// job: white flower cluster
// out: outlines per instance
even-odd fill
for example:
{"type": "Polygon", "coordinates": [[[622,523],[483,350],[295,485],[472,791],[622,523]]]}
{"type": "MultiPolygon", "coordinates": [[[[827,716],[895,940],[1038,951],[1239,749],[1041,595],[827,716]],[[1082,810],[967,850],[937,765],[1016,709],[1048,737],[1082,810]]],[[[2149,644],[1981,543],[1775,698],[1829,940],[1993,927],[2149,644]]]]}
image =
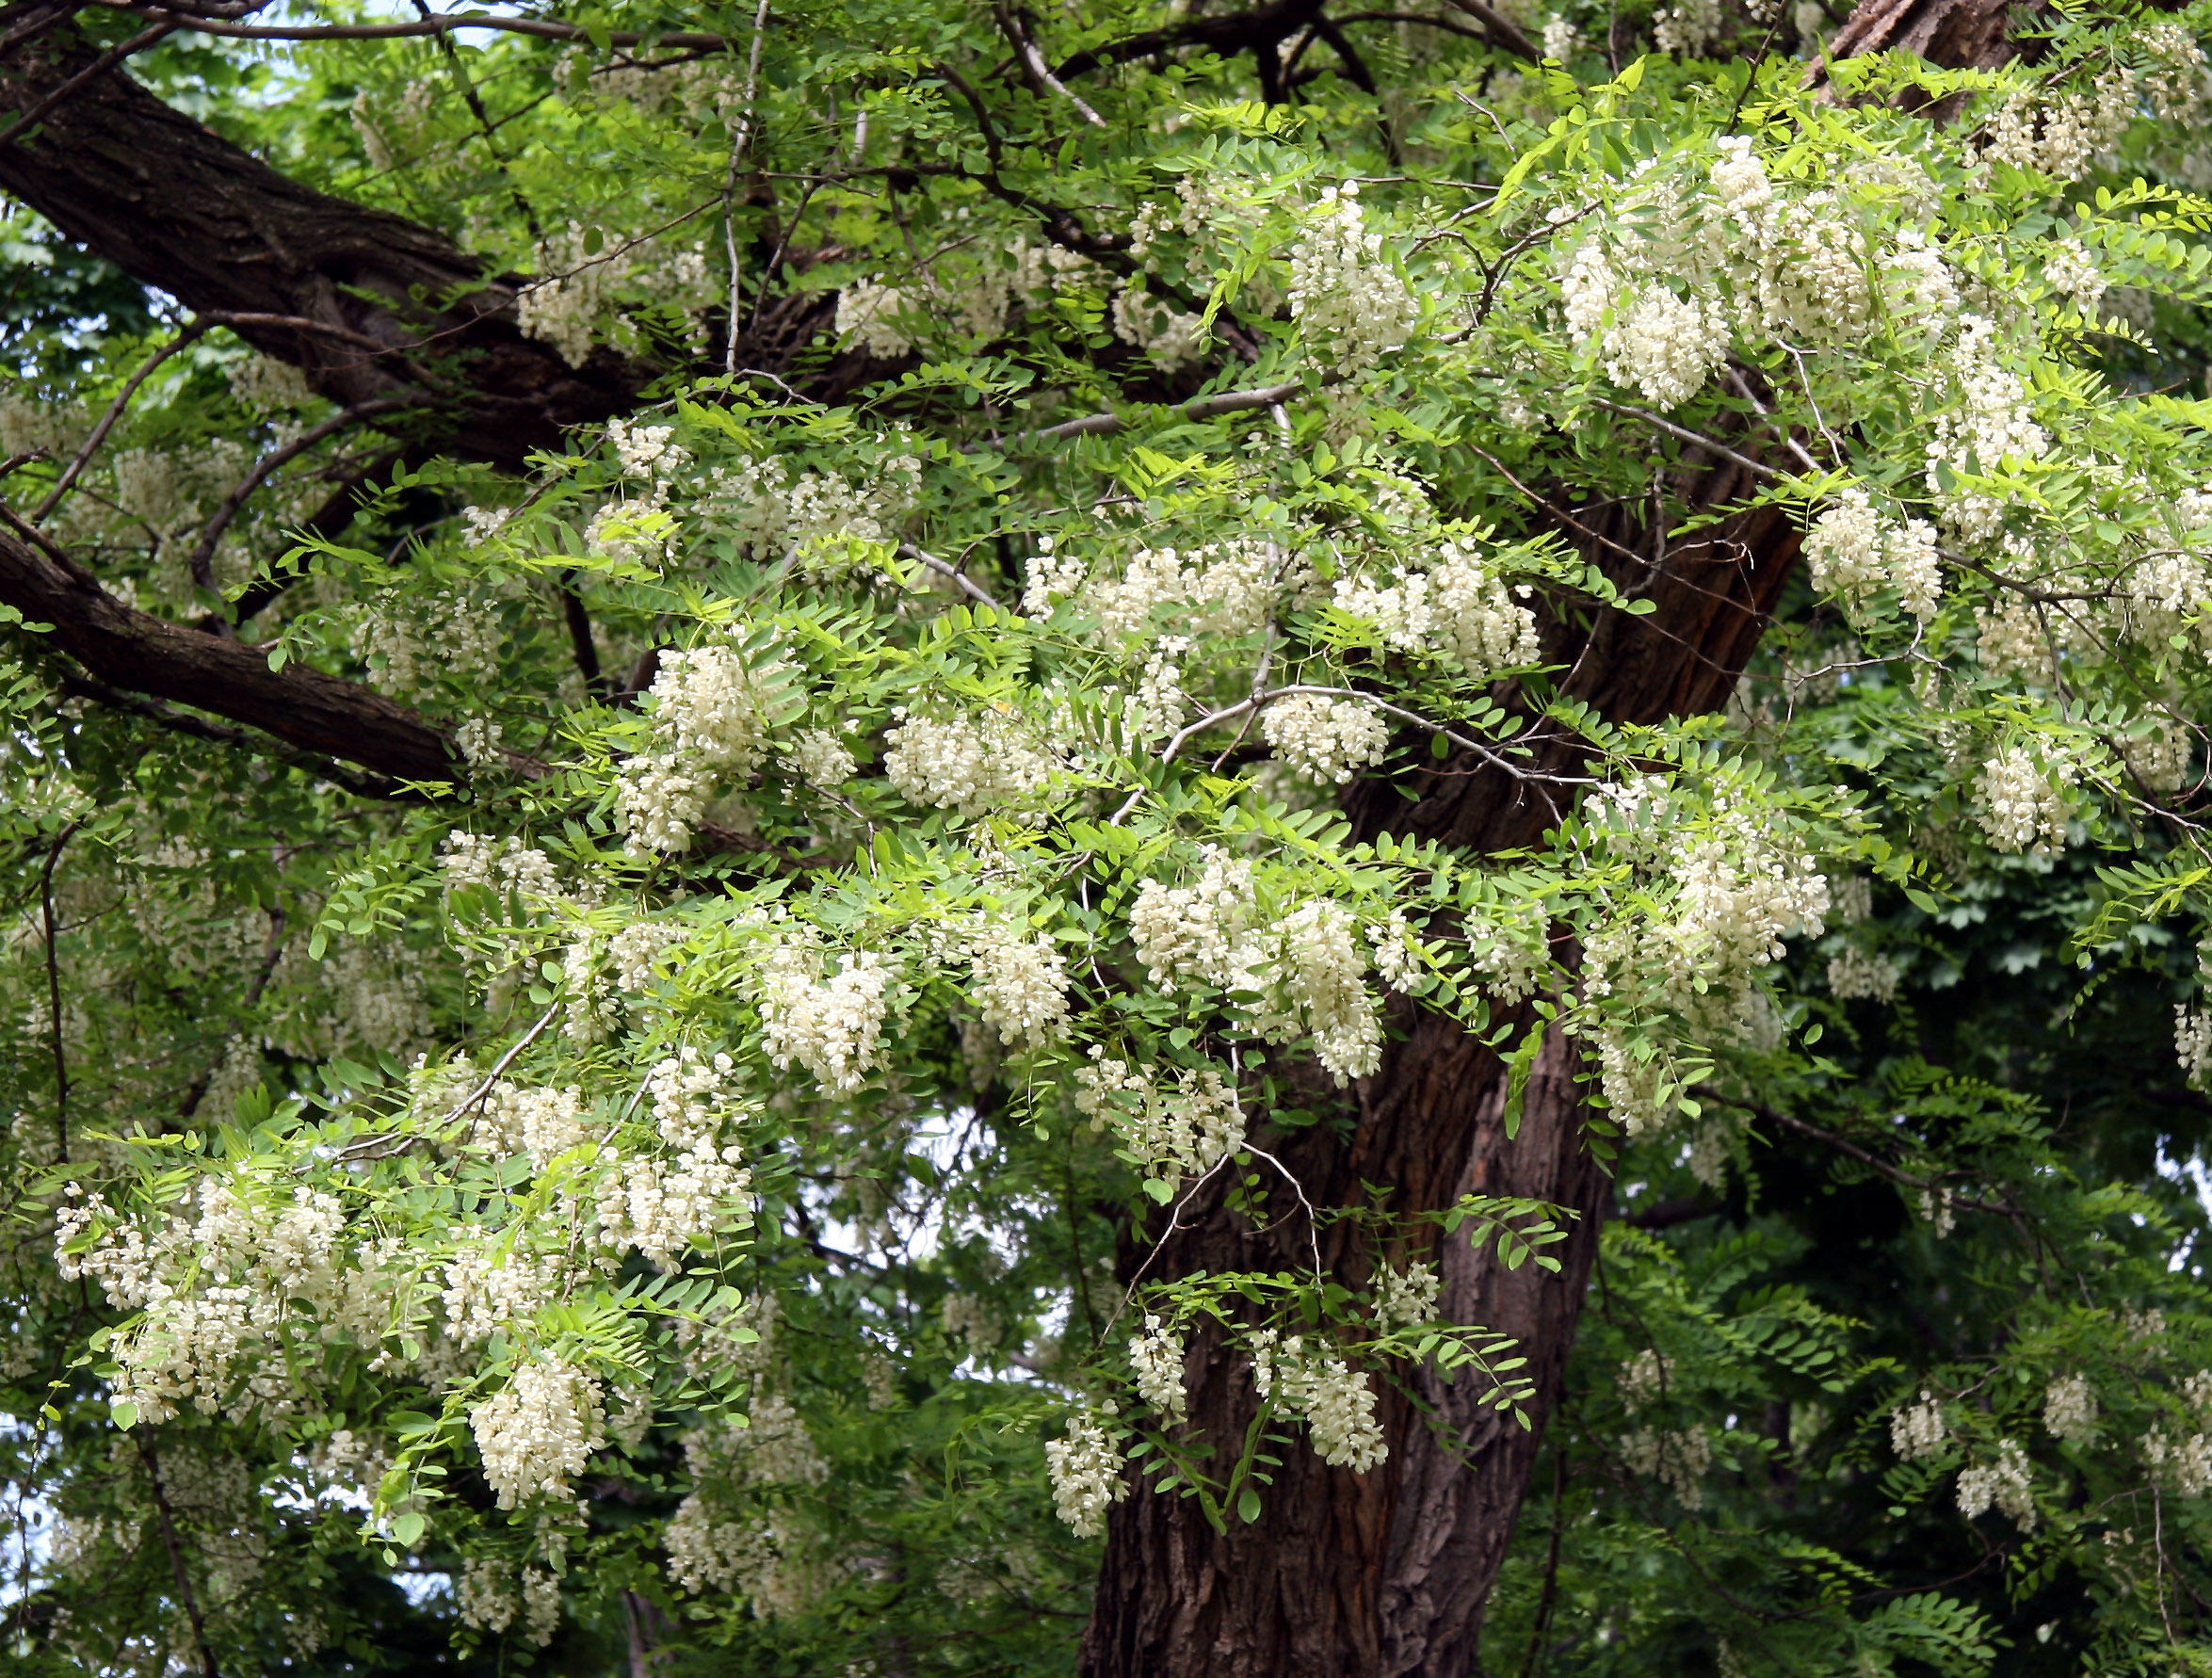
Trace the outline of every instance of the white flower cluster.
{"type": "Polygon", "coordinates": [[[2066,298],[2087,320],[2095,321],[2097,307],[2109,283],[2078,239],[2068,238],[2056,242],[2044,257],[2044,279],[2057,294],[2066,298]]]}
{"type": "Polygon", "coordinates": [[[470,1425],[481,1458],[486,1478],[504,1510],[537,1497],[567,1497],[572,1477],[581,1473],[590,1454],[604,1445],[604,1391],[596,1376],[560,1357],[552,1357],[522,1363],[506,1387],[470,1412],[470,1425]]]}
{"type": "Polygon", "coordinates": [[[839,954],[835,972],[824,981],[821,948],[810,935],[800,934],[774,939],[758,970],[757,997],[768,1057],[780,1068],[799,1060],[831,1093],[850,1095],[861,1088],[868,1072],[880,1065],[880,1036],[896,974],[882,955],[863,949],[839,954]]]}
{"type": "Polygon", "coordinates": [[[832,794],[849,782],[859,767],[852,752],[833,734],[823,729],[811,729],[796,734],[783,760],[783,767],[819,791],[832,794]]]}
{"type": "Polygon", "coordinates": [[[1647,1347],[1621,1365],[1618,1379],[1625,1407],[1633,1412],[1665,1396],[1673,1377],[1673,1362],[1654,1348],[1647,1347]]]}
{"type": "Polygon", "coordinates": [[[2127,66],[2114,64],[2087,88],[2032,86],[2013,92],[1988,121],[1985,155],[2026,169],[2071,181],[2082,174],[2096,155],[2113,145],[2135,112],[2136,99],[2135,74],[2127,66]]]}
{"type": "Polygon", "coordinates": [[[1355,182],[1324,189],[1317,209],[1291,251],[1290,314],[1307,338],[1324,342],[1333,363],[1347,374],[1372,363],[1380,355],[1402,347],[1419,319],[1420,303],[1390,262],[1380,234],[1367,229],[1355,182]]]}
{"type": "Polygon", "coordinates": [[[1831,993],[1839,1000],[1872,998],[1885,1005],[1894,1001],[1902,976],[1897,964],[1884,956],[1853,946],[1849,946],[1828,960],[1826,975],[1831,993]]]}
{"type": "Polygon", "coordinates": [[[524,335],[552,345],[572,366],[581,367],[591,355],[597,330],[608,308],[608,295],[620,275],[615,260],[587,255],[585,231],[574,223],[545,241],[539,252],[540,265],[549,275],[519,289],[516,298],[517,321],[524,335]]]}
{"type": "Polygon", "coordinates": [[[511,1245],[503,1250],[480,1232],[475,1237],[463,1240],[444,1267],[442,1299],[448,1335],[459,1345],[469,1346],[529,1324],[546,1304],[560,1298],[565,1278],[559,1261],[549,1255],[535,1255],[511,1245]]]}
{"type": "Polygon", "coordinates": [[[1071,1419],[1066,1439],[1047,1443],[1043,1447],[1058,1516],[1079,1537],[1093,1537],[1103,1532],[1107,1507],[1128,1496],[1129,1484],[1122,1475],[1123,1456],[1100,1422],[1090,1413],[1080,1413],[1071,1419]]]}
{"type": "Polygon", "coordinates": [[[1962,315],[1951,360],[1960,408],[1936,413],[1927,449],[1927,481],[1929,493],[1937,499],[1946,523],[1963,542],[1985,544],[1997,537],[2006,508],[1999,498],[1979,491],[1945,485],[1945,471],[1991,474],[2008,458],[2039,459],[2049,450],[2049,433],[2033,418],[2023,379],[2002,360],[2002,341],[1996,325],[1982,315],[1962,315]]]}
{"type": "Polygon", "coordinates": [[[1365,1372],[1355,1370],[1322,1347],[1309,1348],[1301,1334],[1278,1340],[1276,1330],[1263,1330],[1252,1335],[1253,1380],[1262,1398],[1272,1398],[1285,1411],[1304,1417],[1312,1432],[1314,1448],[1330,1465],[1349,1467],[1356,1473],[1366,1473],[1387,1459],[1388,1445],[1374,1412],[1376,1398],[1365,1372]]]}
{"type": "Polygon", "coordinates": [[[1047,615],[1057,599],[1075,599],[1095,620],[1106,637],[1156,634],[1155,613],[1171,606],[1176,619],[1209,635],[1239,637],[1257,632],[1271,620],[1281,597],[1305,581],[1307,567],[1281,544],[1262,539],[1241,538],[1208,543],[1187,553],[1171,547],[1139,549],[1118,575],[1103,569],[1095,573],[1077,556],[1058,551],[1053,538],[1042,538],[1029,570],[1024,593],[1024,610],[1034,616],[1047,615]]]}
{"type": "Polygon", "coordinates": [[[1335,606],[1349,616],[1374,623],[1384,643],[1396,651],[1445,660],[1462,667],[1472,680],[1480,681],[1498,671],[1537,664],[1542,654],[1533,612],[1514,600],[1508,587],[1487,562],[1473,537],[1446,538],[1433,564],[1427,570],[1399,567],[1386,587],[1363,574],[1340,578],[1334,583],[1335,606]]]}
{"type": "Polygon", "coordinates": [[[2017,598],[2009,598],[1978,612],[1977,655],[1983,669],[1994,675],[2008,676],[2047,685],[2054,677],[2056,651],[2036,603],[2017,598]]]}
{"type": "Polygon", "coordinates": [[[944,719],[910,716],[890,733],[884,772],[904,799],[922,807],[954,809],[966,817],[1033,809],[1061,763],[1036,743],[1019,719],[993,710],[979,715],[957,714],[944,719]]]}
{"type": "Polygon", "coordinates": [[[750,670],[739,649],[727,644],[711,643],[694,650],[665,653],[650,690],[652,744],[623,765],[616,804],[633,854],[677,853],[687,847],[695,827],[718,785],[750,776],[767,755],[767,727],[760,673],[750,670]]]}
{"type": "Polygon", "coordinates": [[[662,1546],[668,1557],[668,1575],[679,1589],[695,1593],[730,1589],[756,1577],[772,1560],[772,1554],[757,1524],[718,1518],[713,1507],[696,1492],[686,1495],[662,1532],[662,1546]]]}
{"type": "Polygon", "coordinates": [[[2155,794],[2172,794],[2190,783],[2196,744],[2192,733],[2180,722],[2161,720],[2146,738],[2122,734],[2113,742],[2127,768],[2146,791],[2155,794]]]}
{"type": "Polygon", "coordinates": [[[1865,488],[1847,488],[1815,524],[1803,546],[1815,588],[1856,605],[1884,587],[1895,587],[1904,609],[1925,623],[1935,617],[1942,587],[1934,527],[1915,518],[1890,525],[1879,517],[1865,488]]]}
{"type": "Polygon", "coordinates": [[[1259,957],[1249,939],[1257,912],[1251,864],[1210,844],[1202,847],[1202,870],[1196,882],[1176,888],[1150,879],[1142,884],[1130,916],[1131,932],[1139,957],[1147,963],[1150,979],[1166,994],[1173,994],[1178,980],[1194,979],[1224,989],[1243,987],[1259,957]]]}
{"type": "Polygon", "coordinates": [[[674,1159],[627,1157],[609,1152],[605,1176],[592,1187],[590,1206],[602,1242],[616,1249],[631,1248],[661,1270],[672,1270],[686,1247],[727,1225],[750,1223],[751,1214],[743,1202],[751,1183],[741,1146],[701,1139],[686,1146],[674,1159]]]}
{"type": "Polygon", "coordinates": [[[686,1044],[674,1056],[662,1058],[651,1069],[646,1085],[661,1136],[674,1147],[686,1148],[716,1140],[737,1104],[734,1089],[735,1061],[726,1052],[709,1056],[694,1045],[686,1044]]]}
{"type": "Polygon", "coordinates": [[[2182,1004],[2175,1007],[2175,1038],[2177,1057],[2188,1087],[2201,1090],[2212,1089],[2212,1012],[2182,1004]]]}
{"type": "Polygon", "coordinates": [[[534,1088],[502,1083],[487,1099],[471,1140],[495,1157],[509,1157],[520,1153],[528,1156],[534,1169],[541,1171],[555,1158],[586,1142],[589,1136],[584,1121],[585,1104],[581,1087],[534,1088]]]}
{"type": "Polygon", "coordinates": [[[1898,1407],[1891,1415],[1891,1441],[1893,1449],[1901,1460],[1911,1461],[1940,1453],[1949,1440],[1949,1430],[1940,1403],[1929,1391],[1923,1389],[1918,1402],[1898,1407]]]}
{"type": "Polygon", "coordinates": [[[897,318],[910,308],[906,294],[899,288],[878,280],[855,280],[839,289],[833,331],[841,337],[852,335],[871,356],[894,361],[910,353],[915,346],[897,318]]]}
{"type": "Polygon", "coordinates": [[[2079,777],[2079,767],[2069,756],[2048,747],[2040,755],[2023,745],[2003,748],[1984,765],[1975,783],[1978,804],[1975,817],[1993,848],[2007,853],[2054,854],[2067,844],[2067,820],[2073,803],[2068,792],[2079,777]]]}
{"type": "Polygon", "coordinates": [[[1147,1315],[1143,1332],[1131,1341],[1128,1357],[1138,1395],[1162,1419],[1179,1424],[1187,1420],[1187,1396],[1184,1374],[1185,1344],[1181,1333],[1164,1328],[1157,1315],[1147,1315]]]}
{"type": "Polygon", "coordinates": [[[1302,778],[1327,785],[1348,783],[1360,766],[1380,764],[1389,745],[1390,730],[1371,705],[1310,694],[1294,694],[1265,705],[1260,733],[1280,760],[1302,778]]]}
{"type": "Polygon", "coordinates": [[[1110,314],[1117,337],[1141,350],[1171,374],[1197,358],[1204,345],[1200,317],[1173,308],[1169,302],[1134,283],[1119,289],[1110,314]]]}
{"type": "Polygon", "coordinates": [[[2094,1437],[2099,1411],[2096,1396],[2087,1377],[2078,1374],[2057,1379],[2047,1386],[2043,1410],[2043,1426],[2056,1438],[2084,1444],[2094,1437]]]}
{"type": "Polygon", "coordinates": [[[1671,1489],[1686,1510],[1695,1511],[1703,1508],[1703,1479],[1711,1466],[1712,1446],[1703,1428],[1666,1429],[1645,1428],[1631,1432],[1622,1440],[1623,1457],[1632,1472],[1643,1476],[1659,1478],[1671,1489]]]}
{"type": "Polygon", "coordinates": [[[2173,1442],[2162,1429],[2153,1428],[2144,1437],[2144,1458],[2152,1471],[2183,1496],[2200,1496],[2212,1490],[2212,1435],[2201,1431],[2173,1442]]]}
{"type": "Polygon", "coordinates": [[[1149,1174],[1171,1180],[1204,1171],[1242,1144],[1247,1126],[1235,1089],[1212,1067],[1182,1069],[1171,1089],[1163,1089],[1147,1069],[1136,1069],[1093,1044],[1090,1063],[1074,1071],[1073,1102],[1097,1131],[1110,1128],[1149,1174]]]}
{"type": "Polygon", "coordinates": [[[293,1410],[299,1402],[288,1371],[287,1346],[310,1348],[326,1333],[351,1335],[358,1343],[377,1343],[388,1323],[388,1302],[379,1267],[394,1254],[380,1246],[350,1266],[343,1250],[344,1216],[334,1197],[304,1188],[262,1199],[249,1183],[232,1184],[211,1175],[199,1185],[196,1212],[172,1213],[146,1229],[119,1220],[102,1197],[69,1184],[55,1212],[57,1267],[64,1280],[90,1279],[119,1310],[143,1312],[135,1325],[110,1347],[120,1369],[113,1392],[149,1422],[168,1420],[186,1405],[239,1419],[293,1410]],[[314,1306],[312,1315],[294,1309],[295,1300],[314,1306]]]}
{"type": "Polygon", "coordinates": [[[1018,937],[1001,918],[981,919],[967,936],[966,943],[975,976],[971,994],[985,1023],[1009,1048],[1041,1047],[1062,1035],[1067,1019],[1069,981],[1065,960],[1048,934],[1018,937]]]}
{"type": "Polygon", "coordinates": [[[1962,1517],[1974,1521],[1994,1506],[2024,1532],[2033,1532],[2039,1517],[2034,1504],[2031,1468],[2024,1451],[2014,1441],[2001,1440],[1996,1462],[1973,1465],[1960,1472],[1956,1491],[1957,1505],[1962,1517]]]}
{"type": "Polygon", "coordinates": [[[1374,1317],[1379,1327],[1386,1331],[1414,1326],[1430,1320],[1444,1283],[1433,1266],[1425,1261],[1413,1261],[1403,1271],[1386,1268],[1380,1271],[1375,1280],[1374,1317]]]}
{"type": "Polygon", "coordinates": [[[1371,1075],[1379,1067],[1383,1038],[1374,1000],[1365,984],[1369,957],[1355,920],[1343,906],[1330,899],[1309,899],[1281,923],[1276,968],[1281,993],[1290,1008],[1283,1015],[1262,1015],[1254,1024],[1273,1041],[1283,1041],[1301,1028],[1312,1034],[1316,1056],[1342,1086],[1348,1078],[1371,1075]]]}
{"type": "Polygon", "coordinates": [[[514,838],[492,842],[458,828],[447,835],[441,859],[448,889],[475,884],[494,890],[503,885],[524,895],[551,898],[559,893],[557,872],[543,851],[514,838]]]}
{"type": "Polygon", "coordinates": [[[1606,375],[1618,385],[1636,390],[1662,411],[1679,407],[1693,397],[1726,359],[1734,338],[1729,311],[1719,298],[1693,294],[1685,298],[1662,282],[1647,284],[1606,331],[1601,347],[1606,375]]]}
{"type": "Polygon", "coordinates": [[[2185,551],[2167,551],[2149,557],[2129,579],[2128,616],[2134,634],[2156,653],[2168,651],[2173,637],[2193,632],[2200,645],[2212,645],[2212,577],[2199,555],[2185,551]]]}

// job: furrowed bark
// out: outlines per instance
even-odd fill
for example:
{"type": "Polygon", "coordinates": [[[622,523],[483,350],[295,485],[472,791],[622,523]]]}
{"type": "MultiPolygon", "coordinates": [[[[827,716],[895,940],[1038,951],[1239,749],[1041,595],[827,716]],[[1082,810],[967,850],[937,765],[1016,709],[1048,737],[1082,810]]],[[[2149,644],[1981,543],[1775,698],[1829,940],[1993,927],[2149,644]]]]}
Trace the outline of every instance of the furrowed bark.
{"type": "MultiPolygon", "coordinates": [[[[46,116],[36,132],[0,148],[0,186],[46,217],[65,234],[197,312],[308,321],[312,326],[239,322],[231,329],[268,355],[302,368],[318,393],[347,408],[401,397],[422,408],[416,440],[470,458],[518,468],[533,449],[558,445],[563,428],[600,421],[630,408],[652,370],[603,347],[574,369],[552,347],[523,336],[513,314],[519,278],[494,274],[435,230],[301,186],[153,96],[117,68],[78,89],[46,116]]],[[[0,59],[0,107],[27,112],[100,56],[64,21],[0,59]]],[[[0,34],[74,8],[32,2],[0,8],[0,34]]]]}
{"type": "Polygon", "coordinates": [[[52,625],[33,639],[73,659],[98,681],[117,688],[194,707],[259,729],[293,746],[364,767],[398,781],[455,781],[466,771],[447,736],[412,711],[365,686],[296,665],[272,672],[265,653],[236,640],[175,624],[126,606],[103,590],[93,576],[66,557],[35,544],[10,530],[0,530],[0,597],[30,622],[52,625]]]}

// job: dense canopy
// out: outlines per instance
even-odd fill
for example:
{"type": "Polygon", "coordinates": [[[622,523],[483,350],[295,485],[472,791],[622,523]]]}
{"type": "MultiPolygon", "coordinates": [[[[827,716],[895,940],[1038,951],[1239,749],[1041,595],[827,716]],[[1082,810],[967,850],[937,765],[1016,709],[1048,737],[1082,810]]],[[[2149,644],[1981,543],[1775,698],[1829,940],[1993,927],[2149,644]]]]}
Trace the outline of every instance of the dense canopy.
{"type": "Polygon", "coordinates": [[[686,12],[630,0],[510,13],[26,0],[1,8],[0,1003],[8,1657],[31,1673],[1402,1674],[2212,1673],[2212,1309],[2203,1281],[2212,1081],[2212,11],[1948,0],[1411,5],[783,0],[686,12]]]}

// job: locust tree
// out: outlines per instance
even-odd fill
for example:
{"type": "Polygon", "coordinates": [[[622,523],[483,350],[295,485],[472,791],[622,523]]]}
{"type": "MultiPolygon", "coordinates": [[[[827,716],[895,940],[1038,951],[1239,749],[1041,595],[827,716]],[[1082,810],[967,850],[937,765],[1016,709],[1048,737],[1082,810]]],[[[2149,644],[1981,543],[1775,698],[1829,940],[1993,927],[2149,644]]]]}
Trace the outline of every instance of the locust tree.
{"type": "Polygon", "coordinates": [[[31,2],[0,9],[13,385],[0,407],[11,1334],[17,1656],[94,1670],[465,1669],[1263,1673],[2203,1669],[2212,1355],[2185,1186],[2212,1059],[2199,981],[2212,452],[2204,426],[2207,75],[2196,12],[1964,5],[1376,9],[838,3],[501,15],[31,2]]]}

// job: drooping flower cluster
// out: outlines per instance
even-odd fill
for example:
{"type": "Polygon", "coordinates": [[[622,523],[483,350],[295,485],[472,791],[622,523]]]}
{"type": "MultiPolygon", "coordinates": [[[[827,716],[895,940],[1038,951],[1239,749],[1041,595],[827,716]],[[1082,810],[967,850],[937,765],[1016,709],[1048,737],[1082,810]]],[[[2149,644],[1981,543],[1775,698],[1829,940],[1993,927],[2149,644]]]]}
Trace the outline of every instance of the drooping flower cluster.
{"type": "Polygon", "coordinates": [[[1130,1342],[1129,1359],[1138,1393],[1164,1420],[1180,1423],[1186,1419],[1187,1399],[1184,1377],[1185,1347],[1183,1335],[1164,1327],[1156,1315],[1146,1315],[1143,1332],[1130,1342]]]}
{"type": "Polygon", "coordinates": [[[1385,644],[1397,651],[1443,659],[1462,667],[1470,680],[1482,681],[1495,672],[1537,664],[1542,656],[1534,615],[1515,599],[1470,536],[1445,539],[1433,564],[1427,570],[1399,567],[1386,587],[1361,573],[1336,580],[1334,605],[1348,616],[1374,622],[1385,644]]]}
{"type": "Polygon", "coordinates": [[[1434,1267],[1426,1261],[1413,1261],[1402,1270],[1384,1268],[1376,1275],[1374,1315],[1378,1326],[1385,1330],[1415,1326],[1430,1319],[1444,1283],[1434,1267]]]}
{"type": "Polygon", "coordinates": [[[979,921],[966,941],[975,976],[972,993],[985,1024],[1009,1047],[1040,1047],[1061,1035],[1068,1014],[1069,981],[1065,959],[1047,933],[1025,939],[1016,935],[1001,919],[990,918],[979,921]]]}
{"type": "Polygon", "coordinates": [[[1803,546],[1815,588],[1856,604],[1883,588],[1895,588],[1906,611],[1925,623],[1938,608],[1942,581],[1934,527],[1915,518],[1890,524],[1879,517],[1865,490],[1855,486],[1842,492],[1835,504],[1816,520],[1803,546]]]}
{"type": "Polygon", "coordinates": [[[623,766],[616,804],[634,853],[678,853],[686,848],[703,811],[718,786],[751,775],[766,756],[767,729],[759,673],[750,669],[740,649],[724,643],[710,643],[691,651],[665,653],[650,690],[652,744],[623,766]]]}
{"type": "Polygon", "coordinates": [[[1936,1454],[1944,1449],[1950,1436],[1940,1401],[1929,1391],[1923,1389],[1918,1402],[1900,1406],[1891,1414],[1891,1446],[1901,1460],[1911,1461],[1936,1454]]]}
{"type": "Polygon", "coordinates": [[[1260,726],[1263,737],[1285,765],[1303,777],[1326,784],[1342,784],[1350,781],[1360,766],[1380,764],[1390,742],[1390,729],[1372,707],[1355,701],[1297,693],[1266,705],[1260,726]]]}
{"type": "Polygon", "coordinates": [[[775,936],[758,969],[757,998],[765,1031],[764,1048],[779,1068],[800,1062],[833,1094],[850,1094],[861,1089],[868,1073],[880,1065],[880,1037],[896,973],[884,957],[868,949],[839,953],[835,970],[825,979],[822,972],[823,951],[810,935],[775,936]]]}
{"type": "Polygon", "coordinates": [[[2048,855],[2065,847],[2072,804],[2070,790],[2079,776],[2079,766],[2070,757],[2047,749],[2040,754],[2022,745],[2004,747],[1985,764],[1975,783],[1978,802],[1975,816],[1993,848],[2005,852],[2048,855]]]}
{"type": "Polygon", "coordinates": [[[1374,1413],[1376,1396],[1364,1371],[1356,1371],[1323,1346],[1309,1347],[1304,1336],[1294,1334],[1279,1340],[1276,1330],[1264,1330],[1252,1335],[1253,1380],[1262,1398],[1273,1399],[1284,1411],[1304,1417],[1311,1430],[1314,1448],[1327,1463],[1364,1474],[1387,1459],[1389,1447],[1374,1413]]]}
{"type": "Polygon", "coordinates": [[[582,1472],[590,1454],[605,1444],[604,1388],[594,1374],[557,1356],[527,1360],[519,1364],[508,1385],[470,1413],[470,1426],[481,1456],[485,1476],[503,1509],[539,1497],[555,1498],[568,1496],[571,1480],[582,1472]]]}
{"type": "Polygon", "coordinates": [[[1643,1476],[1658,1478],[1672,1491],[1685,1509],[1694,1511],[1703,1507],[1703,1480],[1712,1464],[1712,1444],[1703,1428],[1694,1428],[1676,1429],[1647,1428],[1631,1431],[1622,1442],[1622,1456],[1632,1471],[1643,1476]]]}
{"type": "Polygon", "coordinates": [[[1333,361],[1346,371],[1357,370],[1404,344],[1420,317],[1420,303],[1388,259],[1381,235],[1368,229],[1355,182],[1323,189],[1317,209],[1291,251],[1290,313],[1303,334],[1327,346],[1333,361]]]}
{"type": "Polygon", "coordinates": [[[2077,1374],[2054,1380],[2047,1388],[2043,1409],[2043,1425],[2055,1438],[2083,1443],[2094,1438],[2099,1410],[2095,1393],[2086,1376],[2077,1374]]]}
{"type": "Polygon", "coordinates": [[[1074,1072],[1073,1105],[1099,1130],[1111,1130],[1150,1176],[1171,1180],[1207,1170],[1243,1142],[1247,1124],[1235,1089],[1212,1067],[1180,1069],[1171,1086],[1165,1086],[1147,1069],[1136,1068],[1093,1045],[1090,1061],[1074,1072]]]}
{"type": "Polygon", "coordinates": [[[1126,1497],[1130,1488],[1122,1474],[1123,1455],[1098,1418],[1087,1412],[1072,1417],[1065,1439],[1046,1443],[1044,1452],[1058,1516],[1079,1537],[1093,1537],[1104,1531],[1106,1515],[1110,1505],[1126,1497]]]}
{"type": "Polygon", "coordinates": [[[942,717],[911,716],[891,732],[883,769],[893,784],[909,801],[926,808],[950,808],[970,818],[991,812],[1005,814],[1031,810],[1059,766],[1055,757],[1033,739],[1024,723],[999,711],[942,717]]]}
{"type": "Polygon", "coordinates": [[[1956,1490],[1957,1505],[1962,1515],[1971,1522],[1994,1506],[2024,1532],[2033,1532],[2039,1517],[2034,1504],[2032,1473],[2025,1451],[2012,1440],[2001,1440],[1995,1462],[1975,1464],[1960,1471],[1956,1490]]]}

